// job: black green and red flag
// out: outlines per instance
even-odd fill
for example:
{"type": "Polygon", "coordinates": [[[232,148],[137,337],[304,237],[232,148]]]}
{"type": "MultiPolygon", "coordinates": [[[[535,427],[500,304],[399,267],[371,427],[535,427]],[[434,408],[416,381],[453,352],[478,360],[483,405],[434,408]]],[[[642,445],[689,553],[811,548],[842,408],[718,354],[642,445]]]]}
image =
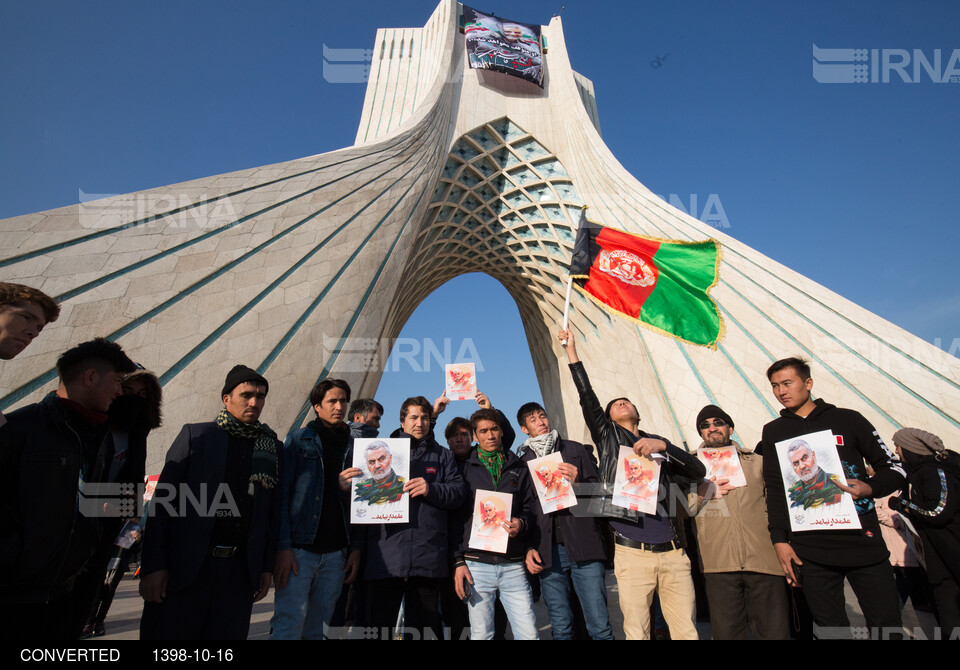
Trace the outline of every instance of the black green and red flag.
{"type": "Polygon", "coordinates": [[[690,343],[715,348],[724,331],[724,325],[717,306],[709,295],[710,289],[717,283],[720,254],[718,241],[712,239],[696,242],[665,240],[626,233],[589,222],[582,213],[569,273],[577,289],[606,310],[634,321],[644,326],[690,343]]]}

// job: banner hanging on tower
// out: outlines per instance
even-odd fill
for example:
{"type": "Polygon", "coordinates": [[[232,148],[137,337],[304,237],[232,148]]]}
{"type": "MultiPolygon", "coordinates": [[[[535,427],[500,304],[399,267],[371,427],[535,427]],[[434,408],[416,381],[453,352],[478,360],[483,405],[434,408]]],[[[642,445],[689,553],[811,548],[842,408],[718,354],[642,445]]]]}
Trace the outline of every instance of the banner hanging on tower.
{"type": "Polygon", "coordinates": [[[476,69],[487,69],[512,75],[534,83],[542,88],[543,72],[543,61],[540,26],[505,20],[478,11],[464,5],[462,19],[470,67],[476,69]]]}
{"type": "Polygon", "coordinates": [[[630,234],[588,221],[582,212],[569,273],[579,291],[608,311],[632,320],[644,326],[687,342],[715,349],[724,332],[724,325],[717,306],[707,293],[717,283],[720,257],[719,243],[713,239],[696,242],[665,240],[630,234]]]}

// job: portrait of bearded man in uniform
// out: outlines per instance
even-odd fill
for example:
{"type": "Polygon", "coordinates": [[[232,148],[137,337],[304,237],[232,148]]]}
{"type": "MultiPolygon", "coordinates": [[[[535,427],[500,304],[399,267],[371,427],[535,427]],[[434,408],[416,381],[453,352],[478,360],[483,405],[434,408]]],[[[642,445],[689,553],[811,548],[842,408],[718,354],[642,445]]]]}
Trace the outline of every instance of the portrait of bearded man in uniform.
{"type": "Polygon", "coordinates": [[[843,491],[837,484],[839,475],[828,473],[817,465],[816,453],[805,440],[797,440],[787,449],[787,455],[791,466],[799,480],[787,490],[790,501],[790,507],[801,507],[805,509],[815,508],[841,503],[843,491]]]}
{"type": "Polygon", "coordinates": [[[365,451],[365,463],[371,476],[355,485],[355,501],[362,501],[374,505],[399,502],[403,494],[403,486],[406,480],[395,472],[392,466],[393,457],[388,445],[380,440],[369,444],[365,451]]]}

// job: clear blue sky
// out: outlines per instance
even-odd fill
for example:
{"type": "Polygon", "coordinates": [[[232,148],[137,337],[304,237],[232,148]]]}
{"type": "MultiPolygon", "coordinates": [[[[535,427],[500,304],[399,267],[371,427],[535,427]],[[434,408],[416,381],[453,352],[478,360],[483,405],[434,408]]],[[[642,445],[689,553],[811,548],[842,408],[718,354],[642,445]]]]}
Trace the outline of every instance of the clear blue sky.
{"type": "MultiPolygon", "coordinates": [[[[517,20],[544,24],[566,4],[562,16],[573,67],[594,81],[605,141],[625,167],[654,192],[688,204],[695,194],[701,211],[710,198],[720,205],[734,237],[944,349],[960,354],[960,296],[956,274],[960,230],[960,83],[912,83],[820,84],[812,77],[812,47],[921,50],[931,61],[939,48],[944,68],[960,41],[960,4],[953,2],[623,2],[548,1],[476,3],[475,7],[517,20]]],[[[0,218],[77,203],[79,193],[124,193],[330,151],[353,143],[365,86],[326,83],[322,76],[322,48],[371,48],[377,27],[421,27],[436,4],[431,1],[341,3],[168,0],[161,2],[0,1],[0,218]]],[[[416,311],[402,337],[450,339],[454,354],[469,337],[484,367],[479,384],[510,416],[522,401],[540,398],[519,317],[507,293],[489,277],[465,276],[441,288],[416,311]]],[[[390,366],[377,397],[388,407],[385,427],[394,428],[400,400],[410,394],[439,395],[443,370],[432,360],[428,371],[416,376],[408,362],[390,366]]],[[[465,401],[452,405],[447,415],[468,414],[477,406],[465,401]]]]}

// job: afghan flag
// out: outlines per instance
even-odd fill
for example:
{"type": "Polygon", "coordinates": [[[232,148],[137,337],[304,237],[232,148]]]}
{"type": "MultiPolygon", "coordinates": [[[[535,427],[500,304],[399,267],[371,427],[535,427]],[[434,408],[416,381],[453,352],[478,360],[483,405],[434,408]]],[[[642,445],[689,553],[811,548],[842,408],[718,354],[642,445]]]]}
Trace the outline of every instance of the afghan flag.
{"type": "Polygon", "coordinates": [[[719,244],[713,239],[697,242],[665,240],[635,235],[590,223],[582,213],[569,272],[577,289],[609,311],[632,320],[644,326],[690,343],[715,348],[725,330],[717,306],[707,293],[718,282],[719,244]]]}

